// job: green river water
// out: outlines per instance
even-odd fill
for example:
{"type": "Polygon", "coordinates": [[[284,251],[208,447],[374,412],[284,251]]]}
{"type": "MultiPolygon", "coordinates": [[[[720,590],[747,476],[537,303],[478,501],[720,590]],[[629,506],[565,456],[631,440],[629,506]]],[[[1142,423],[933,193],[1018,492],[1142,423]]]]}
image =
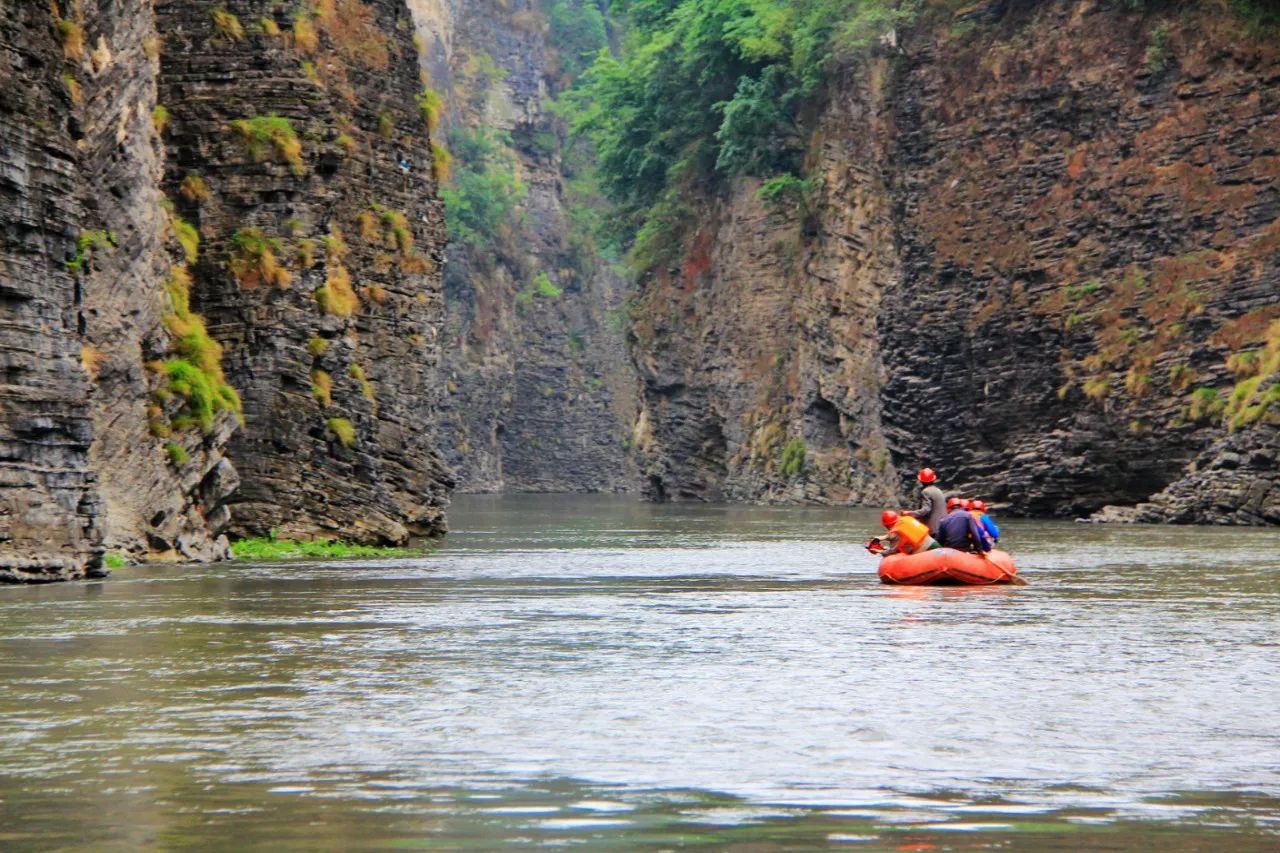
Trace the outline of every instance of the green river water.
{"type": "Polygon", "coordinates": [[[885,588],[860,543],[877,528],[871,510],[648,505],[611,497],[460,498],[445,547],[416,559],[123,568],[106,581],[0,591],[0,850],[491,850],[534,845],[593,850],[729,849],[734,850],[1280,850],[1280,534],[1273,530],[1104,527],[1009,521],[1004,537],[1030,587],[885,588]]]}

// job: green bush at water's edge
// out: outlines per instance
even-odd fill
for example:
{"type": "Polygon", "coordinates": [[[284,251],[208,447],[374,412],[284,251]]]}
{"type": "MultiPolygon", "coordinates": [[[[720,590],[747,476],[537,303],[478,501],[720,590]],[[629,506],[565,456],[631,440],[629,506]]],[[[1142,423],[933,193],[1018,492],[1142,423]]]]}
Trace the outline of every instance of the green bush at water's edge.
{"type": "Polygon", "coordinates": [[[241,560],[280,560],[310,558],[390,557],[419,556],[429,551],[425,548],[413,548],[359,545],[340,541],[322,541],[318,540],[302,541],[283,540],[272,538],[249,538],[232,543],[232,551],[235,558],[241,560]]]}

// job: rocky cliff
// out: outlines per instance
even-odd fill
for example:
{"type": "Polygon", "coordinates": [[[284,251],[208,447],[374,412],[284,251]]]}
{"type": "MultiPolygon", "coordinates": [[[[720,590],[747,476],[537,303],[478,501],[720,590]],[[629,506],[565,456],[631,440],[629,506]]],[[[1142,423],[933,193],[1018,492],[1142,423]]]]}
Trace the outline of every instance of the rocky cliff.
{"type": "Polygon", "coordinates": [[[556,15],[601,15],[576,3],[413,0],[429,83],[441,95],[442,121],[454,159],[454,181],[445,194],[458,210],[446,267],[445,367],[448,377],[441,413],[441,445],[463,491],[618,491],[633,488],[637,478],[626,446],[636,407],[634,373],[629,364],[623,336],[622,310],[630,282],[619,266],[603,257],[582,218],[596,216],[603,203],[589,190],[590,157],[568,149],[565,125],[552,102],[583,60],[557,34],[556,15]]]}
{"type": "Polygon", "coordinates": [[[69,89],[63,78],[64,54],[45,6],[9,0],[0,4],[0,300],[5,311],[0,336],[3,394],[0,407],[0,580],[52,580],[80,576],[101,566],[102,554],[99,492],[88,462],[93,420],[89,379],[80,362],[84,296],[79,279],[66,263],[78,258],[77,244],[86,215],[79,202],[80,170],[76,136],[80,134],[69,89]]]}
{"type": "Polygon", "coordinates": [[[140,556],[212,560],[227,555],[227,530],[393,542],[444,531],[443,509],[451,479],[433,444],[439,377],[443,226],[408,10],[401,0],[324,0],[302,4],[67,0],[64,4],[0,4],[0,234],[0,291],[9,310],[2,350],[6,373],[0,427],[5,453],[0,499],[0,579],[62,579],[99,571],[104,547],[140,556]]]}
{"type": "Polygon", "coordinates": [[[812,125],[806,171],[819,179],[801,197],[771,212],[748,181],[700,204],[705,224],[685,240],[682,264],[657,271],[645,281],[633,347],[644,379],[644,410],[639,428],[651,495],[885,503],[907,497],[913,470],[926,462],[943,471],[947,486],[1006,502],[1014,512],[1076,516],[1112,503],[1144,502],[1136,516],[1149,520],[1280,523],[1275,424],[1280,361],[1279,114],[1277,44],[1214,6],[1140,13],[1123,4],[987,2],[952,13],[937,7],[839,80],[812,125]]]}
{"type": "Polygon", "coordinates": [[[446,496],[451,480],[433,443],[433,421],[440,390],[441,265],[445,241],[435,162],[419,100],[421,92],[409,13],[402,0],[325,0],[297,9],[270,2],[181,2],[162,3],[156,11],[165,40],[161,53],[161,101],[168,114],[166,194],[199,237],[191,299],[221,346],[226,372],[242,397],[245,426],[228,448],[242,482],[231,501],[233,528],[242,533],[294,537],[331,536],[358,541],[390,543],[443,532],[446,496]]]}

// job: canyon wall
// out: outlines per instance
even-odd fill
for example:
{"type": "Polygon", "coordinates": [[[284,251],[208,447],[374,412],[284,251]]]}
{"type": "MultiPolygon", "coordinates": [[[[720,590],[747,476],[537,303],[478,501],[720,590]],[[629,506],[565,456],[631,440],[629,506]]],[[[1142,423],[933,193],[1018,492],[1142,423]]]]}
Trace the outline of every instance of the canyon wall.
{"type": "Polygon", "coordinates": [[[0,241],[0,293],[6,305],[3,401],[0,405],[0,580],[43,581],[100,574],[105,549],[147,558],[218,559],[229,555],[227,532],[394,542],[442,532],[451,475],[434,447],[435,419],[440,389],[441,268],[445,238],[409,12],[401,0],[324,0],[303,4],[67,0],[64,4],[0,4],[0,241]]]}
{"type": "Polygon", "coordinates": [[[449,249],[445,272],[445,395],[441,405],[441,446],[464,492],[624,491],[634,487],[636,476],[628,439],[636,408],[636,387],[623,336],[623,309],[630,283],[627,273],[604,257],[580,217],[601,215],[603,200],[577,188],[591,167],[589,153],[574,158],[552,99],[571,81],[575,59],[556,46],[552,3],[475,0],[412,0],[429,83],[442,94],[442,121],[454,159],[453,203],[464,212],[449,249]],[[478,208],[496,192],[509,194],[514,203],[487,222],[478,208]]]}
{"type": "Polygon", "coordinates": [[[166,190],[181,217],[197,230],[200,240],[191,298],[223,350],[225,370],[242,397],[244,424],[228,447],[242,483],[231,500],[233,530],[246,535],[323,536],[373,543],[403,543],[409,536],[442,534],[450,475],[435,449],[433,424],[440,391],[441,268],[445,236],[427,124],[416,101],[421,92],[409,13],[402,0],[335,0],[313,3],[301,12],[264,0],[225,3],[184,0],[157,6],[165,42],[161,54],[161,101],[168,112],[166,190]]]}
{"type": "Polygon", "coordinates": [[[926,464],[939,469],[947,487],[1004,502],[1012,513],[1073,516],[1114,504],[1142,504],[1123,518],[1241,523],[1280,523],[1276,422],[1280,355],[1280,182],[1280,69],[1275,41],[1251,33],[1237,17],[1207,6],[1139,15],[1121,4],[988,2],[922,18],[838,79],[813,127],[805,172],[821,180],[801,197],[770,210],[745,179],[719,198],[698,202],[702,226],[685,240],[681,263],[655,271],[643,281],[633,332],[645,403],[637,431],[651,496],[886,503],[909,500],[913,471],[926,464]]]}
{"type": "Polygon", "coordinates": [[[83,291],[79,280],[66,263],[76,257],[80,225],[85,216],[77,198],[81,179],[75,135],[80,133],[70,94],[62,79],[64,52],[53,31],[47,7],[15,0],[0,1],[0,304],[4,305],[0,342],[3,391],[0,401],[0,580],[60,580],[101,569],[100,499],[95,478],[88,465],[93,418],[89,397],[89,379],[80,362],[83,291]]]}

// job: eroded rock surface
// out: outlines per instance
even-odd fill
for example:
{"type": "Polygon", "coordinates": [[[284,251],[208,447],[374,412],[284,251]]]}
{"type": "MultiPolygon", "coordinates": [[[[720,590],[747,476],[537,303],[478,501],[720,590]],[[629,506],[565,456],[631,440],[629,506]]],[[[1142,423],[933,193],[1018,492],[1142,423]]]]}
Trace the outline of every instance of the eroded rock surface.
{"type": "Polygon", "coordinates": [[[1014,513],[1077,516],[1110,504],[1140,503],[1143,520],[1273,523],[1274,486],[1267,455],[1274,444],[1280,340],[1280,48],[1221,11],[1139,14],[1112,5],[1064,1],[1038,4],[980,3],[950,17],[935,12],[832,85],[828,106],[815,124],[805,171],[822,178],[822,189],[770,215],[748,181],[698,208],[705,224],[686,240],[680,265],[659,270],[643,283],[633,348],[645,387],[639,429],[650,494],[658,498],[729,498],[887,503],[913,494],[912,474],[925,463],[941,471],[945,487],[1002,502],[1014,513]]]}

